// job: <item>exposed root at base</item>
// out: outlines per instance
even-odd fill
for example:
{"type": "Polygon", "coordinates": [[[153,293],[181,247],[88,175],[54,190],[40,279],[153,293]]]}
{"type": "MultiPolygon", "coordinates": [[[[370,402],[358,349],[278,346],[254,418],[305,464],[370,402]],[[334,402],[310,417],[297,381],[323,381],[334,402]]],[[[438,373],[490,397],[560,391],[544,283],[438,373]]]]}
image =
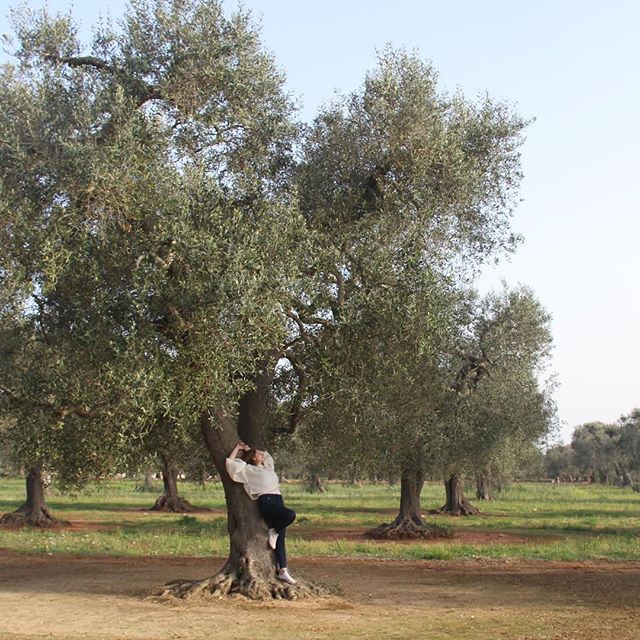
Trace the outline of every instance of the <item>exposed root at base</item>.
{"type": "Polygon", "coordinates": [[[70,522],[56,518],[44,507],[36,509],[28,509],[24,506],[13,512],[4,514],[0,519],[0,526],[19,527],[30,526],[28,527],[51,528],[61,526],[69,526],[70,522]]]}
{"type": "Polygon", "coordinates": [[[180,513],[189,513],[195,511],[195,508],[185,499],[179,496],[174,499],[170,499],[165,495],[158,497],[158,498],[153,506],[150,510],[155,511],[164,511],[180,513]]]}
{"type": "Polygon", "coordinates": [[[453,532],[448,528],[440,526],[436,524],[428,524],[424,522],[419,523],[410,518],[403,518],[392,523],[382,524],[375,528],[365,532],[365,537],[372,539],[389,540],[433,539],[442,538],[449,538],[453,537],[453,532]]]}
{"type": "Polygon", "coordinates": [[[239,578],[235,575],[221,572],[211,577],[201,580],[177,580],[168,583],[152,595],[164,599],[172,599],[176,598],[185,600],[196,598],[222,598],[234,596],[242,596],[256,601],[275,600],[298,600],[321,597],[331,595],[332,591],[323,585],[308,582],[298,579],[294,586],[276,579],[271,580],[258,578],[253,578],[249,580],[239,578]]]}
{"type": "Polygon", "coordinates": [[[449,507],[445,504],[439,509],[429,511],[429,513],[436,514],[441,514],[455,516],[472,516],[480,514],[480,510],[465,499],[461,504],[459,504],[454,507],[449,507]]]}

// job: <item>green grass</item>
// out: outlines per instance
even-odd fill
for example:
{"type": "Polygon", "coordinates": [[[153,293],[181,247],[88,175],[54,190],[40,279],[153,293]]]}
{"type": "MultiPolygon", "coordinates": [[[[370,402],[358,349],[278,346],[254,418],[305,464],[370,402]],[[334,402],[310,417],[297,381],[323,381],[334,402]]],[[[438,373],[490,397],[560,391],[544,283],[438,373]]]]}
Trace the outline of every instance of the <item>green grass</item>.
{"type": "MultiPolygon", "coordinates": [[[[481,505],[482,516],[467,518],[434,517],[439,523],[451,525],[455,532],[506,534],[505,543],[491,541],[485,544],[466,544],[460,536],[449,542],[384,543],[340,538],[339,530],[367,529],[393,518],[399,501],[399,487],[384,485],[353,487],[331,484],[327,494],[307,494],[299,484],[283,485],[287,504],[297,511],[298,519],[289,531],[288,546],[292,556],[318,556],[420,560],[427,559],[510,558],[578,561],[591,559],[640,560],[640,494],[615,488],[585,485],[516,484],[499,494],[495,501],[481,505]],[[314,540],[314,531],[334,529],[339,533],[331,539],[314,540]],[[514,544],[509,541],[510,534],[524,537],[524,541],[514,544]]],[[[52,553],[97,554],[124,556],[196,556],[225,555],[228,550],[224,498],[220,484],[213,483],[205,487],[183,483],[180,490],[194,505],[215,511],[186,516],[145,511],[154,501],[155,495],[134,492],[134,482],[112,481],[72,496],[51,491],[46,500],[57,516],[73,522],[74,528],[48,531],[0,529],[0,547],[13,550],[52,553]]],[[[16,479],[0,478],[0,512],[12,511],[19,506],[23,498],[23,481],[16,479]]],[[[427,484],[421,501],[425,510],[439,506],[443,501],[443,487],[438,484],[427,484]]]]}

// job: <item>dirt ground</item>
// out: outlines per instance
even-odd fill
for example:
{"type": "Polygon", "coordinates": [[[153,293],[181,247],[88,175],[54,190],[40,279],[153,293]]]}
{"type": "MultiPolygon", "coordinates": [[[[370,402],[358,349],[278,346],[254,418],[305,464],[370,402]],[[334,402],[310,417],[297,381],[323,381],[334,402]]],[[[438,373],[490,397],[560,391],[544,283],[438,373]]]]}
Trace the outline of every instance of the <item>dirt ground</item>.
{"type": "Polygon", "coordinates": [[[148,596],[152,590],[172,579],[205,577],[222,565],[222,559],[169,558],[114,558],[12,553],[0,550],[0,639],[5,640],[156,640],[333,639],[383,639],[486,640],[499,639],[600,640],[610,638],[633,640],[640,638],[640,563],[574,563],[509,561],[423,562],[326,559],[291,559],[291,572],[324,583],[340,583],[344,595],[310,602],[260,604],[238,599],[230,601],[160,602],[148,596]]]}

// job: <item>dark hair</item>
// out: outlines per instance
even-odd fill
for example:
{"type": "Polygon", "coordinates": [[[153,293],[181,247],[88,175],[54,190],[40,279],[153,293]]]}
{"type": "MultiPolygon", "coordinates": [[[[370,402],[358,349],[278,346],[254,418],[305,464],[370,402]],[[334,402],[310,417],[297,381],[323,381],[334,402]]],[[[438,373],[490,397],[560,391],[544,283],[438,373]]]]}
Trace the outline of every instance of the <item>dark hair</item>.
{"type": "Polygon", "coordinates": [[[249,449],[242,452],[242,456],[245,462],[248,464],[256,465],[255,460],[255,456],[257,451],[254,447],[249,449]]]}

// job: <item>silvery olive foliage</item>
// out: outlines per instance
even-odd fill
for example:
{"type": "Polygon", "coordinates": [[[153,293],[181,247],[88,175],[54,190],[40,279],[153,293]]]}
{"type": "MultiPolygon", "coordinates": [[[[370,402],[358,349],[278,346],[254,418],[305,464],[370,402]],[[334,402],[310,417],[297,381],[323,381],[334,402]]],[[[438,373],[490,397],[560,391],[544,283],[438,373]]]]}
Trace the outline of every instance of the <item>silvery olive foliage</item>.
{"type": "Polygon", "coordinates": [[[285,310],[298,279],[305,228],[290,180],[296,130],[281,74],[260,45],[257,33],[244,12],[228,18],[217,1],[133,1],[117,28],[105,22],[96,27],[91,45],[84,47],[69,16],[51,16],[44,10],[16,12],[15,58],[0,71],[0,237],[3,249],[0,261],[3,365],[2,406],[21,413],[12,437],[18,455],[27,463],[42,458],[66,474],[70,456],[84,456],[82,446],[99,458],[104,451],[126,453],[129,441],[143,438],[160,414],[172,419],[176,429],[192,429],[200,412],[210,405],[229,405],[246,387],[256,362],[282,342],[286,331],[285,310]],[[57,466],[62,440],[64,457],[57,466]]]}
{"type": "MultiPolygon", "coordinates": [[[[505,378],[507,369],[512,380],[529,379],[531,392],[546,406],[538,411],[537,434],[547,430],[552,421],[548,393],[538,388],[536,369],[546,360],[550,343],[548,317],[531,292],[515,290],[479,300],[468,285],[481,265],[515,249],[518,239],[509,228],[521,176],[519,151],[525,122],[507,106],[485,97],[474,101],[439,90],[434,68],[412,53],[387,49],[380,54],[378,67],[368,75],[361,89],[327,107],[307,130],[298,175],[301,211],[325,248],[315,266],[318,285],[306,289],[298,319],[307,319],[307,334],[292,349],[299,362],[307,362],[307,398],[297,403],[304,416],[297,437],[309,457],[326,459],[328,468],[359,468],[364,475],[376,471],[391,474],[408,461],[445,472],[449,465],[467,469],[472,448],[482,458],[481,443],[497,442],[505,432],[506,417],[494,419],[495,439],[478,436],[491,420],[475,416],[483,397],[488,403],[491,394],[506,401],[512,391],[505,378]],[[488,368],[496,368],[481,395],[474,393],[488,368]]],[[[285,397],[291,393],[292,370],[281,371],[285,397]]],[[[511,429],[517,429],[515,415],[510,418],[511,429]]]]}
{"type": "Polygon", "coordinates": [[[267,366],[274,366],[272,429],[354,460],[354,444],[376,443],[365,457],[383,465],[415,448],[444,468],[456,434],[466,442],[478,423],[502,433],[510,411],[503,398],[516,382],[536,395],[533,369],[547,336],[533,297],[522,294],[516,309],[500,298],[487,300],[485,311],[465,286],[482,264],[514,249],[519,239],[509,229],[521,177],[520,152],[526,122],[508,106],[485,97],[474,100],[439,90],[435,69],[414,53],[386,48],[359,90],[325,107],[310,126],[297,125],[281,72],[262,47],[250,17],[242,11],[229,16],[217,0],[133,0],[119,24],[98,23],[90,44],[80,43],[72,17],[25,9],[15,12],[14,58],[0,70],[0,299],[1,327],[0,401],[6,413],[16,418],[9,430],[16,456],[27,465],[43,460],[73,484],[126,462],[132,451],[143,451],[158,420],[172,425],[171,443],[192,448],[199,417],[212,406],[230,414],[267,366]],[[515,364],[488,382],[482,397],[455,385],[469,359],[486,357],[515,364]],[[482,320],[506,317],[483,333],[482,320]]]}
{"type": "Polygon", "coordinates": [[[590,422],[579,426],[574,430],[570,446],[571,455],[560,464],[556,470],[556,475],[570,475],[571,470],[574,476],[581,476],[605,484],[617,484],[628,486],[637,483],[637,475],[640,470],[640,410],[635,409],[627,415],[623,415],[616,423],[610,424],[598,422],[590,422]],[[574,469],[567,469],[573,465],[574,469]]]}

